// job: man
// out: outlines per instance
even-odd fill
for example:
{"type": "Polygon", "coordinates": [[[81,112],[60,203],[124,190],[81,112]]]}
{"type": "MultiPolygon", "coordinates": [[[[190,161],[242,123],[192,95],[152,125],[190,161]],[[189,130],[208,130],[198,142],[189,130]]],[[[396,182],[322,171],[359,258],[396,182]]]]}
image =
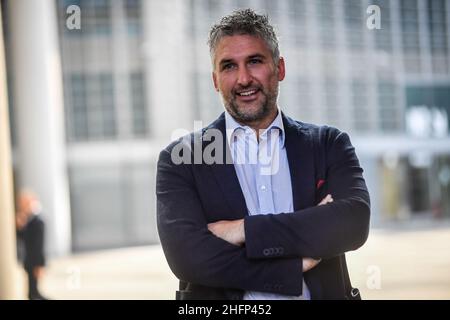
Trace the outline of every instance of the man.
{"type": "Polygon", "coordinates": [[[35,194],[29,191],[21,191],[18,197],[16,219],[17,235],[19,242],[19,248],[23,248],[23,265],[28,277],[28,298],[31,300],[47,300],[39,291],[38,282],[43,277],[45,263],[44,246],[44,222],[40,217],[41,205],[35,194]]]}
{"type": "Polygon", "coordinates": [[[157,216],[160,239],[170,268],[180,280],[180,289],[177,293],[177,299],[352,299],[360,297],[357,290],[352,288],[349,280],[344,253],[358,248],[367,240],[370,214],[369,196],[358,160],[347,135],[334,128],[317,126],[292,120],[281,112],[277,104],[279,82],[285,78],[285,63],[279,52],[277,38],[266,17],[247,9],[233,12],[211,28],[209,40],[213,69],[212,75],[215,88],[221,95],[226,111],[216,121],[199,132],[174,142],[160,153],[157,177],[157,216]],[[204,161],[198,163],[199,148],[204,161]],[[209,153],[216,160],[206,159],[209,153]]]}

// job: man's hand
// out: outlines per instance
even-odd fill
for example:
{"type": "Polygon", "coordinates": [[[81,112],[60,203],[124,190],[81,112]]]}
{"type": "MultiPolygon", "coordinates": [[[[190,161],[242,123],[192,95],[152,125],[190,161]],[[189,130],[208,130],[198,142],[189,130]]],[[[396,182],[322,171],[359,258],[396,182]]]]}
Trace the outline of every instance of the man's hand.
{"type": "MultiPolygon", "coordinates": [[[[309,258],[303,258],[302,260],[302,264],[303,272],[306,272],[312,269],[320,263],[321,259],[315,260],[317,259],[309,258]]],[[[327,204],[333,202],[333,199],[330,193],[325,198],[321,200],[321,202],[317,205],[319,206],[327,204]]]]}
{"type": "MultiPolygon", "coordinates": [[[[239,246],[243,245],[245,242],[245,238],[244,219],[240,219],[238,220],[223,220],[208,224],[208,230],[218,237],[232,244],[239,246]]],[[[303,258],[303,272],[307,272],[316,266],[322,259],[317,260],[312,258],[303,258]]],[[[333,202],[333,197],[329,194],[317,205],[324,205],[333,202]]]]}
{"type": "Polygon", "coordinates": [[[333,202],[333,199],[331,194],[327,194],[327,196],[323,199],[321,201],[318,205],[319,206],[327,204],[333,202]]]}
{"type": "Polygon", "coordinates": [[[243,245],[245,241],[244,219],[240,219],[238,220],[234,220],[230,221],[226,220],[223,220],[208,224],[208,230],[218,237],[232,244],[239,246],[243,245]]]}
{"type": "Polygon", "coordinates": [[[306,272],[312,269],[320,263],[321,259],[315,260],[317,259],[309,258],[303,258],[302,261],[302,271],[305,272],[306,272]]]}

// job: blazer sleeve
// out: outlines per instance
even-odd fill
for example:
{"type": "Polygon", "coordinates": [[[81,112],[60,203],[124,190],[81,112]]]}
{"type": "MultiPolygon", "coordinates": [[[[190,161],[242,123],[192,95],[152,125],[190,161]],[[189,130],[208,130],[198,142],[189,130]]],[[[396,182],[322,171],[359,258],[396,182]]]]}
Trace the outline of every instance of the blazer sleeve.
{"type": "Polygon", "coordinates": [[[171,162],[170,147],[161,152],[158,160],[156,189],[157,201],[157,225],[162,247],[171,270],[178,279],[205,286],[261,291],[293,295],[300,295],[302,291],[302,264],[300,259],[292,258],[273,260],[256,260],[248,259],[244,248],[230,244],[212,234],[207,228],[207,224],[194,181],[191,165],[185,164],[177,165],[171,162]]]}
{"type": "Polygon", "coordinates": [[[329,258],[358,248],[363,245],[368,236],[370,213],[370,205],[369,194],[362,174],[363,172],[348,135],[334,128],[327,128],[327,130],[320,130],[322,144],[325,149],[326,165],[326,187],[335,201],[326,205],[312,207],[297,211],[288,214],[247,216],[244,223],[246,240],[247,256],[251,258],[307,257],[320,258],[329,258]],[[267,255],[268,248],[279,248],[277,256],[267,255]]]}

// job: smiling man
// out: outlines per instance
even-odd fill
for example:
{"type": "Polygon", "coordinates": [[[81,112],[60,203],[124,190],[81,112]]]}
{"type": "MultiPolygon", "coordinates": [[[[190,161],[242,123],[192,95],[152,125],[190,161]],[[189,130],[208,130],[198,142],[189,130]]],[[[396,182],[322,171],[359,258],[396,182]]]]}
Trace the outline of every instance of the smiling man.
{"type": "Polygon", "coordinates": [[[277,57],[275,61],[270,50],[263,39],[250,35],[236,35],[223,37],[212,51],[214,72],[213,79],[216,90],[221,93],[226,110],[235,120],[257,130],[266,128],[275,118],[278,112],[277,107],[278,83],[284,79],[285,69],[283,58],[277,57]]]}
{"type": "Polygon", "coordinates": [[[223,148],[223,161],[199,163],[174,161],[178,157],[193,159],[197,133],[174,142],[160,153],[157,177],[157,216],[160,239],[170,268],[181,281],[177,299],[358,299],[358,290],[351,287],[345,259],[345,252],[359,248],[368,238],[370,207],[369,196],[358,159],[347,135],[335,128],[313,125],[294,120],[282,113],[277,103],[279,84],[285,77],[285,62],[279,51],[277,37],[267,17],[248,9],[234,12],[224,18],[210,30],[209,44],[213,69],[212,76],[215,88],[222,97],[225,111],[215,122],[201,130],[201,148],[206,149],[212,144],[211,131],[219,132],[223,148]],[[183,155],[177,154],[178,146],[187,142],[189,146],[183,155]]]}

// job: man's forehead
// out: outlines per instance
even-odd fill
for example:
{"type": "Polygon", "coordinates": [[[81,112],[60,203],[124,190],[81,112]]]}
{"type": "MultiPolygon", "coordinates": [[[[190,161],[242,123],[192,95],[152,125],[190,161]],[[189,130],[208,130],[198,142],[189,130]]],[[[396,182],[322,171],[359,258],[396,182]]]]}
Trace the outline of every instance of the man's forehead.
{"type": "Polygon", "coordinates": [[[221,39],[218,44],[215,52],[215,56],[216,62],[220,62],[224,60],[230,60],[246,58],[254,56],[261,56],[265,57],[271,54],[267,44],[264,40],[258,37],[250,35],[234,35],[232,36],[226,36],[221,39]]]}

